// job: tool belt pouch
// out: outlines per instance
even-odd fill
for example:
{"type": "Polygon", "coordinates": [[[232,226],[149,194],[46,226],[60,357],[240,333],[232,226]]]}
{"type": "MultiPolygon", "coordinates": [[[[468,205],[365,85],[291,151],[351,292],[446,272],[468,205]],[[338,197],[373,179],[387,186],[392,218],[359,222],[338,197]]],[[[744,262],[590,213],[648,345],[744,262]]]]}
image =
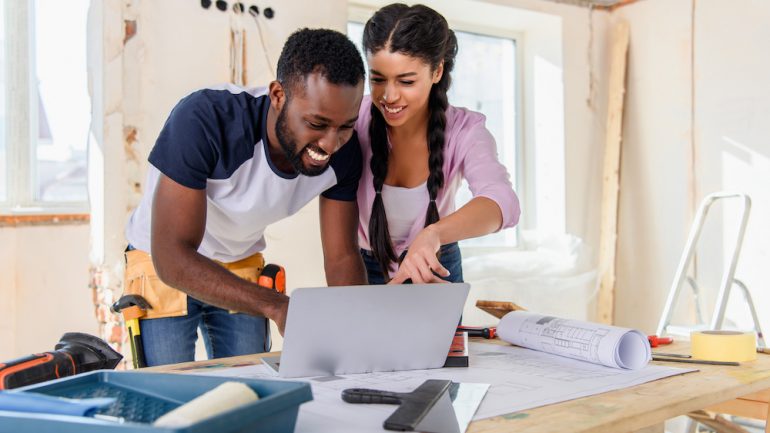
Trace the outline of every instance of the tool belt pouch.
{"type": "Polygon", "coordinates": [[[146,299],[153,309],[147,310],[146,319],[181,316],[187,315],[187,295],[183,292],[164,284],[158,277],[152,262],[151,256],[145,252],[138,250],[126,251],[125,289],[123,294],[135,294],[140,295],[146,299]]]}
{"type": "Polygon", "coordinates": [[[257,283],[265,264],[264,259],[261,253],[256,253],[256,254],[235,262],[228,263],[216,262],[234,274],[245,280],[252,282],[257,283]]]}
{"type": "MultiPolygon", "coordinates": [[[[167,285],[161,281],[157,275],[150,254],[140,250],[131,250],[126,253],[125,287],[124,294],[138,294],[145,298],[152,307],[144,318],[149,319],[182,316],[187,315],[187,295],[183,292],[167,285]]],[[[239,277],[248,281],[256,283],[264,267],[264,260],[261,253],[257,253],[244,259],[230,263],[216,262],[239,277]]]]}
{"type": "MultiPolygon", "coordinates": [[[[216,262],[237,276],[250,282],[257,283],[265,264],[264,259],[261,253],[256,253],[256,254],[235,262],[228,263],[216,262]]],[[[238,313],[237,311],[229,310],[230,313],[238,313]]]]}

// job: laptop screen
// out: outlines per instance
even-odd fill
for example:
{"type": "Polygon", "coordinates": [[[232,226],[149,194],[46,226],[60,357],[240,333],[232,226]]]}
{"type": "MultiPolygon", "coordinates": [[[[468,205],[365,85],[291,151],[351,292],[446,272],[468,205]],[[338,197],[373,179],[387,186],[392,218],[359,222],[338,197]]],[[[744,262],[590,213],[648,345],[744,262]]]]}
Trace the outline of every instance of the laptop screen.
{"type": "Polygon", "coordinates": [[[347,286],[296,289],[291,295],[284,337],[283,351],[280,360],[279,375],[283,377],[303,377],[434,368],[443,367],[470,288],[467,283],[347,286]]]}

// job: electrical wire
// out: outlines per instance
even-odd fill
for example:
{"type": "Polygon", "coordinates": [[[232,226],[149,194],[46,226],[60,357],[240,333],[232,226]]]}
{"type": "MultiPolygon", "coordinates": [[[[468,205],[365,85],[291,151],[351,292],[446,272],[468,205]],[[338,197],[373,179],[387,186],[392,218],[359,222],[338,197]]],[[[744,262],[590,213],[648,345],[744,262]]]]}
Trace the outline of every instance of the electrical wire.
{"type": "Polygon", "coordinates": [[[265,39],[258,17],[253,11],[250,7],[249,14],[253,17],[257,27],[260,41],[267,66],[270,72],[271,76],[275,77],[276,66],[272,62],[270,58],[269,52],[266,44],[265,39]]]}

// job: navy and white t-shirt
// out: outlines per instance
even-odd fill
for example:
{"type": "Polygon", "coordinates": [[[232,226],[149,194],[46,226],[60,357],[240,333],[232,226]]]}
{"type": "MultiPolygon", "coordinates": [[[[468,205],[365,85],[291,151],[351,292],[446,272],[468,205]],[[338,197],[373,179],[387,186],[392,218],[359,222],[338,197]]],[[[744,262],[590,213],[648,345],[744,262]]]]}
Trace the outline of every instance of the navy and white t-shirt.
{"type": "Polygon", "coordinates": [[[224,262],[233,262],[247,257],[265,249],[264,232],[267,226],[295,213],[318,195],[337,200],[356,201],[356,192],[362,168],[361,153],[356,134],[330,158],[329,169],[317,176],[284,173],[274,166],[269,156],[266,121],[270,101],[265,88],[245,89],[228,85],[218,89],[205,89],[192,93],[180,101],[170,114],[151,152],[144,196],[127,224],[126,236],[131,246],[144,251],[151,251],[151,217],[154,192],[161,173],[187,188],[206,189],[207,209],[205,232],[198,251],[204,256],[224,262]]]}

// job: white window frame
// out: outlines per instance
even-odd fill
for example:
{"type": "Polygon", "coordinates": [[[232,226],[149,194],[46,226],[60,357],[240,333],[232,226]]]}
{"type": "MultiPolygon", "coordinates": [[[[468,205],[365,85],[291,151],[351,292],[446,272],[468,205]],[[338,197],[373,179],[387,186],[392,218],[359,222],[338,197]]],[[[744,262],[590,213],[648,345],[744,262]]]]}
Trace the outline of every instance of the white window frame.
{"type": "Polygon", "coordinates": [[[7,166],[2,168],[6,178],[7,192],[6,201],[0,201],[0,215],[20,215],[89,213],[89,202],[46,202],[35,199],[35,184],[37,165],[36,155],[38,120],[38,109],[37,102],[39,98],[38,89],[33,80],[36,63],[34,32],[34,0],[4,0],[2,5],[4,9],[5,43],[5,98],[6,122],[5,141],[7,166]]]}
{"type": "MultiPolygon", "coordinates": [[[[517,250],[522,248],[521,235],[521,228],[528,228],[529,222],[526,211],[529,207],[528,192],[527,184],[533,180],[527,173],[525,161],[527,157],[524,136],[524,128],[523,97],[525,89],[524,49],[523,45],[524,35],[520,32],[486,25],[480,22],[454,20],[449,17],[445,17],[449,25],[453,30],[485,36],[510,39],[514,41],[515,49],[515,67],[516,79],[514,83],[515,89],[516,133],[514,139],[514,144],[516,157],[516,177],[512,179],[513,185],[521,204],[522,210],[519,223],[511,230],[516,230],[518,242],[516,246],[463,246],[463,250],[474,252],[502,251],[517,250]]],[[[348,9],[348,21],[364,24],[374,13],[379,8],[369,4],[357,3],[350,2],[348,9]]]]}

